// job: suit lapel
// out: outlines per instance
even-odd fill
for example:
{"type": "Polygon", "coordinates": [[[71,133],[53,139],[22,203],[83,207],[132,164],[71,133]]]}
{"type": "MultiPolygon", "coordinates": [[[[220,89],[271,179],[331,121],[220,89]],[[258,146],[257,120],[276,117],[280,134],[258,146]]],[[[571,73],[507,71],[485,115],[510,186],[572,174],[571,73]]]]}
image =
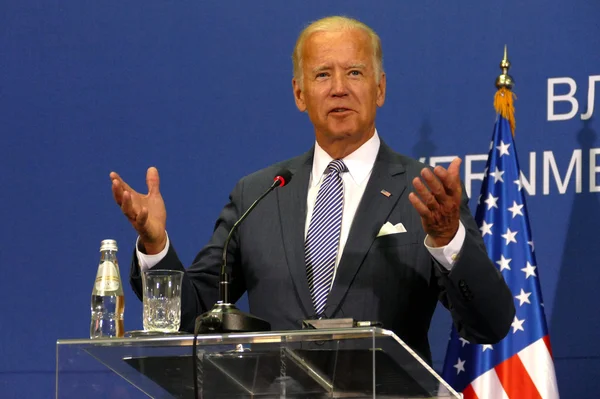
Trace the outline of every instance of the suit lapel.
{"type": "Polygon", "coordinates": [[[287,263],[297,295],[306,318],[315,313],[308,285],[304,253],[304,241],[307,205],[308,186],[312,167],[312,162],[314,150],[308,152],[300,157],[297,164],[290,167],[293,177],[289,185],[277,190],[280,217],[282,228],[282,234],[287,263]]]}
{"type": "Polygon", "coordinates": [[[386,221],[394,206],[405,190],[407,185],[404,167],[397,156],[388,146],[381,142],[381,146],[373,168],[372,173],[354,218],[336,274],[333,286],[328,298],[325,313],[327,317],[334,317],[355,276],[358,271],[381,227],[386,221]],[[386,190],[391,195],[387,196],[380,192],[386,190]]]}

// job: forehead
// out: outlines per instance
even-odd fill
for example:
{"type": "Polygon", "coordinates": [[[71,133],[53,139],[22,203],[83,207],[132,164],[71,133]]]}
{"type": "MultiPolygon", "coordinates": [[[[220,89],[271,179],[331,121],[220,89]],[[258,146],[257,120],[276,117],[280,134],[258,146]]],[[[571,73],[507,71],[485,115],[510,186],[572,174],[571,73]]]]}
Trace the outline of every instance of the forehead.
{"type": "Polygon", "coordinates": [[[306,40],[303,47],[303,60],[306,65],[337,63],[355,63],[359,62],[366,65],[370,65],[372,61],[372,47],[370,38],[368,34],[362,30],[358,29],[348,29],[346,30],[330,32],[316,32],[310,35],[306,40]]]}

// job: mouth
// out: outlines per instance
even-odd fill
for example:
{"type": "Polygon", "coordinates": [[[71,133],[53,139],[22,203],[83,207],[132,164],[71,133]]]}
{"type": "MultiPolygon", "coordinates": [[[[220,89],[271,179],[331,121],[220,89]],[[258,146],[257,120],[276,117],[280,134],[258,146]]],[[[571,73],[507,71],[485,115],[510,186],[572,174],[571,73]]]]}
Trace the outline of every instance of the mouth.
{"type": "Polygon", "coordinates": [[[334,108],[329,111],[329,114],[340,115],[340,116],[351,112],[352,110],[348,108],[340,107],[336,108],[334,108]]]}

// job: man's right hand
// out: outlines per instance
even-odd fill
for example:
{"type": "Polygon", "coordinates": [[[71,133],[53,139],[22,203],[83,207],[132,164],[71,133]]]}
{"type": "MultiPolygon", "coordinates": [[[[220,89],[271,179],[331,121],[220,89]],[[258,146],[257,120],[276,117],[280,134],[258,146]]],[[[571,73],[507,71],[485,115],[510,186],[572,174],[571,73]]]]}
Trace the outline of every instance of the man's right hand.
{"type": "Polygon", "coordinates": [[[120,207],[123,213],[140,236],[140,242],[143,246],[142,251],[149,255],[153,255],[160,252],[165,248],[167,240],[166,229],[166,210],[164,202],[159,190],[159,175],[156,167],[150,167],[147,171],[146,180],[148,191],[148,195],[143,195],[135,191],[126,183],[121,178],[116,172],[111,172],[110,176],[112,183],[112,190],[115,201],[120,207]]]}

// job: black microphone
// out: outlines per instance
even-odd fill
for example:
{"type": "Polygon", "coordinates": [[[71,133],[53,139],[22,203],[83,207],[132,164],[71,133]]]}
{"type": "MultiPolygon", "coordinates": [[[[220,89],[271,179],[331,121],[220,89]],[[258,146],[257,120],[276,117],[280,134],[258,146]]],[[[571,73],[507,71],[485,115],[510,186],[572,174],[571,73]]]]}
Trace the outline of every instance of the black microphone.
{"type": "Polygon", "coordinates": [[[255,200],[239,219],[233,225],[224,243],[219,288],[219,301],[215,304],[211,310],[197,317],[195,324],[195,329],[194,333],[237,332],[270,331],[270,324],[264,320],[240,311],[234,304],[229,303],[230,299],[229,291],[230,277],[227,271],[227,251],[228,245],[238,227],[261,201],[272,191],[278,187],[282,187],[290,182],[293,174],[287,169],[281,169],[276,175],[272,184],[259,198],[255,200]]]}

